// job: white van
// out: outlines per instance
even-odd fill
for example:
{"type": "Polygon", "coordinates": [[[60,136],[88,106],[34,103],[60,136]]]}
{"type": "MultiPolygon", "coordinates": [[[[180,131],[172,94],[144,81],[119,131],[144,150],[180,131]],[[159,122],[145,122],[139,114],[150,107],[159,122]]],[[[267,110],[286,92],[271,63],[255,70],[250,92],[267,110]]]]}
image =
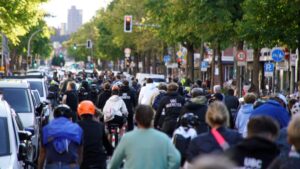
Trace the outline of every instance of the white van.
{"type": "Polygon", "coordinates": [[[151,74],[141,73],[137,73],[136,75],[136,79],[137,79],[139,84],[143,85],[143,84],[147,82],[145,81],[147,78],[151,78],[153,81],[155,85],[157,85],[162,82],[166,82],[165,76],[160,74],[151,74]]]}

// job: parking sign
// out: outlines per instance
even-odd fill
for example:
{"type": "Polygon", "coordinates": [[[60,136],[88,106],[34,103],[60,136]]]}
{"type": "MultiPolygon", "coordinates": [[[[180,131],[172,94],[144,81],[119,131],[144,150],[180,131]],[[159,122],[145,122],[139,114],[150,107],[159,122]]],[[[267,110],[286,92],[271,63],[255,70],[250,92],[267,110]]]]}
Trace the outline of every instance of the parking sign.
{"type": "Polygon", "coordinates": [[[274,68],[274,64],[269,62],[267,63],[265,63],[264,66],[264,76],[269,77],[273,77],[274,68]]]}

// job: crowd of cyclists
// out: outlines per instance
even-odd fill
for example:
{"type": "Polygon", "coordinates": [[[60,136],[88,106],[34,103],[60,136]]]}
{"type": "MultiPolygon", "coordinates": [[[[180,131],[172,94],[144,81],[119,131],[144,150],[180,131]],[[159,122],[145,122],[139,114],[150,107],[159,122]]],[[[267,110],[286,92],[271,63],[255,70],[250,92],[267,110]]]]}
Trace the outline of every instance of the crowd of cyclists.
{"type": "Polygon", "coordinates": [[[278,93],[262,98],[257,93],[247,92],[240,99],[236,97],[234,89],[230,88],[222,89],[220,85],[213,86],[213,91],[209,90],[208,84],[199,80],[194,83],[189,81],[176,78],[168,79],[168,83],[163,82],[156,85],[151,77],[140,83],[134,78],[125,78],[122,73],[116,74],[106,71],[99,74],[95,72],[89,77],[84,73],[78,77],[71,73],[66,74],[65,79],[60,79],[55,74],[50,83],[48,98],[53,108],[53,119],[43,128],[40,155],[39,153],[38,169],[67,169],[71,168],[92,169],[117,169],[121,168],[130,169],[177,169],[182,168],[209,169],[249,168],[253,169],[276,168],[281,169],[300,168],[300,82],[298,86],[298,92],[288,97],[278,93]],[[112,126],[117,127],[117,138],[112,137],[112,126]],[[117,139],[116,146],[113,139],[117,139]]]}

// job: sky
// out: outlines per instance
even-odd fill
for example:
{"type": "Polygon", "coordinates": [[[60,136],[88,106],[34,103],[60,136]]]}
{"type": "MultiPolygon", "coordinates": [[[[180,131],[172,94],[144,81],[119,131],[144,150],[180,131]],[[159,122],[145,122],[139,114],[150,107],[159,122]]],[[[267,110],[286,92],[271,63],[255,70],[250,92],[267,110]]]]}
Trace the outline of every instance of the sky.
{"type": "Polygon", "coordinates": [[[106,7],[111,1],[112,0],[50,0],[46,3],[42,4],[41,8],[45,10],[45,11],[55,17],[50,18],[52,17],[45,18],[46,21],[49,26],[58,27],[60,27],[61,23],[67,23],[67,19],[68,9],[70,9],[72,5],[75,5],[77,9],[81,9],[83,14],[83,23],[85,23],[89,21],[96,13],[98,9],[106,7]]]}

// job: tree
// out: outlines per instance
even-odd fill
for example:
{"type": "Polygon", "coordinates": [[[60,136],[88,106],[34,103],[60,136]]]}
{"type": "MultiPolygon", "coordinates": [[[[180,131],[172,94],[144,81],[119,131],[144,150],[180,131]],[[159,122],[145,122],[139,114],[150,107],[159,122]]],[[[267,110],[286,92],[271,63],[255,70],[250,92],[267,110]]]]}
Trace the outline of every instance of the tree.
{"type": "Polygon", "coordinates": [[[12,43],[16,44],[20,42],[19,37],[20,36],[24,35],[29,31],[31,27],[37,24],[39,19],[43,17],[43,12],[39,9],[39,5],[43,2],[45,2],[48,0],[11,0],[7,1],[0,1],[0,32],[5,34],[12,42],[12,43]]]}

